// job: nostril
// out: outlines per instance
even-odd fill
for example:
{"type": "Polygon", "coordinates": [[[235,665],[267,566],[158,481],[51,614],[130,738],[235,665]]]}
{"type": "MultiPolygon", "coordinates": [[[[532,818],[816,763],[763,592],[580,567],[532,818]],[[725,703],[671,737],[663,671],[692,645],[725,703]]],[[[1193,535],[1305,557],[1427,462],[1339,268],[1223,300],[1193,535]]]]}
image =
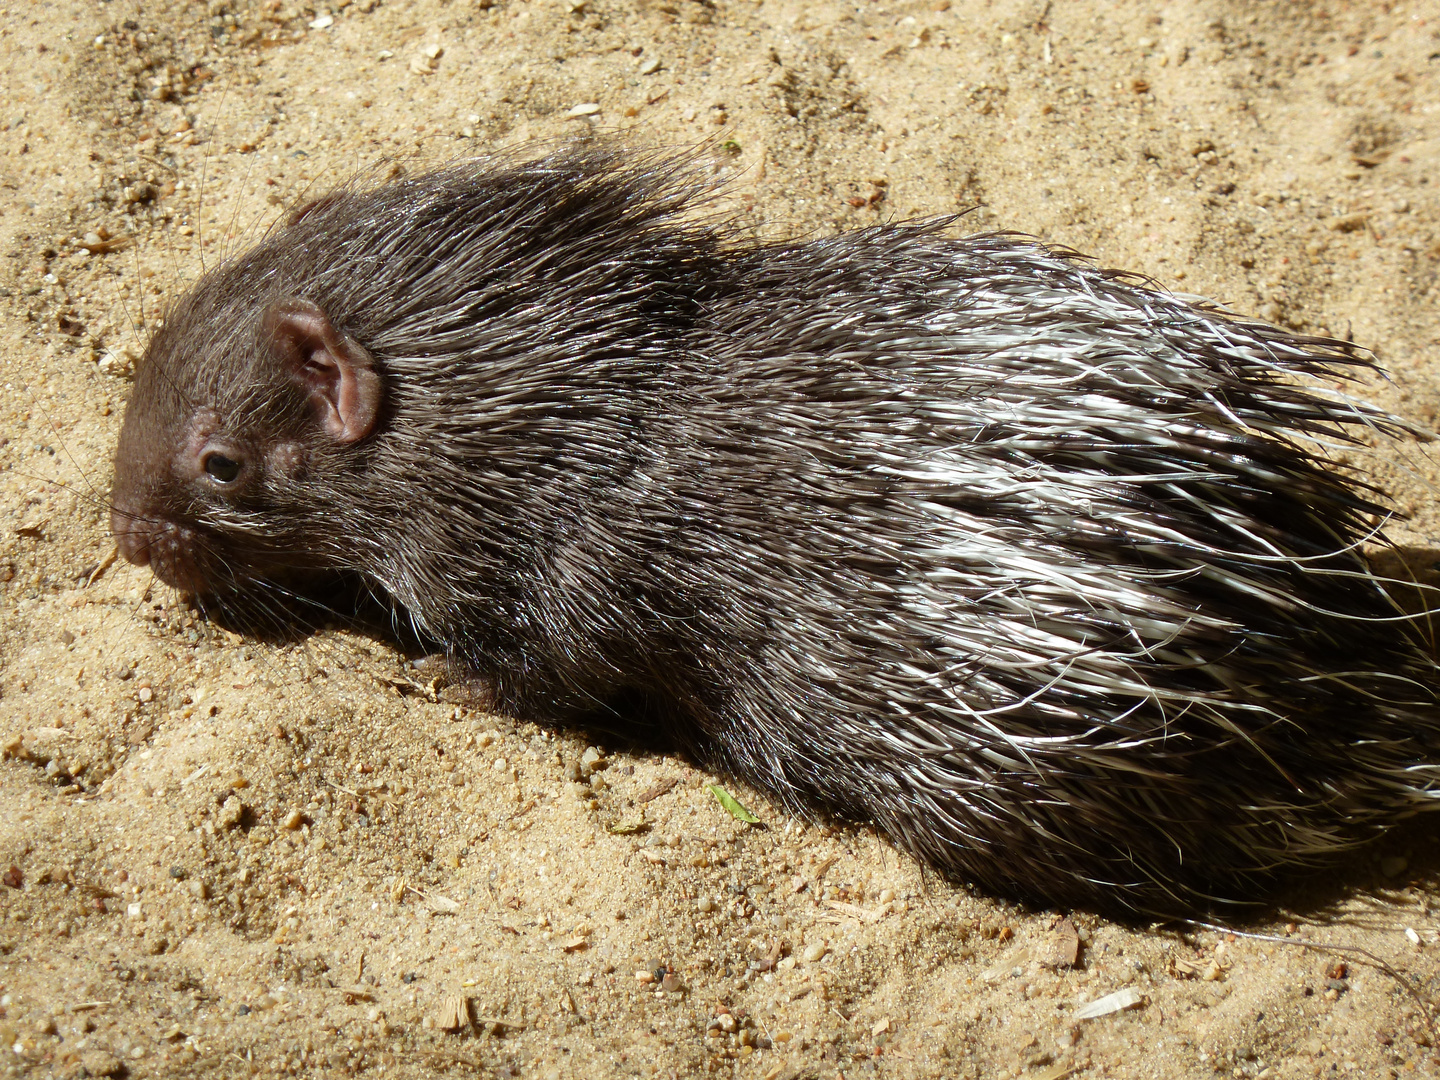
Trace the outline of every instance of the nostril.
{"type": "Polygon", "coordinates": [[[129,562],[139,567],[148,567],[161,581],[183,591],[205,592],[206,577],[197,561],[197,536],[194,530],[171,521],[152,510],[141,513],[129,511],[122,506],[114,506],[111,512],[111,529],[119,552],[129,562]]]}
{"type": "Polygon", "coordinates": [[[148,534],[143,528],[138,528],[135,516],[114,508],[111,514],[111,529],[120,552],[126,560],[137,566],[148,566],[151,560],[151,547],[148,534]]]}

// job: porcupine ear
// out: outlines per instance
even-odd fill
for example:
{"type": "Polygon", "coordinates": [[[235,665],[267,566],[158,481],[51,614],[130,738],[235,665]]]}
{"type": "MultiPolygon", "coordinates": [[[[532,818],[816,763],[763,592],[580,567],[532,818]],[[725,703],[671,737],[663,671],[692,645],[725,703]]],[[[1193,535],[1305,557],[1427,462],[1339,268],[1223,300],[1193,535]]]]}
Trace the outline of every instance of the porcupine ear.
{"type": "Polygon", "coordinates": [[[360,440],[373,430],[381,401],[382,385],[371,355],[355,341],[338,334],[325,312],[318,305],[302,300],[289,300],[276,303],[268,312],[264,324],[269,343],[293,379],[307,392],[314,415],[323,431],[338,442],[351,443],[360,440]]]}

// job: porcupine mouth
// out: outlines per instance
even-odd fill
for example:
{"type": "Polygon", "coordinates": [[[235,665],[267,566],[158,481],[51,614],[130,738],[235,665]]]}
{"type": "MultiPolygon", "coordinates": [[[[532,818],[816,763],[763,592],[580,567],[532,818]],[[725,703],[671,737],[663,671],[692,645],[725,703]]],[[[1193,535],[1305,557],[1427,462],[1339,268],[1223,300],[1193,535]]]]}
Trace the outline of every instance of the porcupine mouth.
{"type": "Polygon", "coordinates": [[[111,515],[111,527],[120,553],[131,563],[140,567],[149,567],[161,581],[183,592],[204,593],[211,587],[207,576],[199,566],[193,554],[201,539],[196,530],[173,522],[114,509],[111,515]]]}
{"type": "MultiPolygon", "coordinates": [[[[341,571],[276,564],[258,567],[253,557],[245,559],[247,574],[241,579],[232,574],[204,530],[154,517],[114,509],[111,526],[120,553],[133,565],[149,568],[159,580],[181,592],[206,619],[231,631],[269,640],[293,640],[335,622],[382,636],[393,621],[392,613],[356,575],[341,571]]],[[[406,641],[416,653],[437,651],[434,644],[406,641]]]]}

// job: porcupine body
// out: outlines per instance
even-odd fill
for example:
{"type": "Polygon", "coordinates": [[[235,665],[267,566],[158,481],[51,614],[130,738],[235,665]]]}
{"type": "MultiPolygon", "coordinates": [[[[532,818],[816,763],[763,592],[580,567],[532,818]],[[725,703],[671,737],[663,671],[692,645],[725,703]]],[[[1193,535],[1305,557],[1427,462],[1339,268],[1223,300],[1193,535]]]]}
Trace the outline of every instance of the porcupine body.
{"type": "Polygon", "coordinates": [[[372,356],[385,390],[373,433],[350,445],[313,447],[312,465],[227,506],[116,494],[129,519],[182,521],[190,531],[156,572],[203,590],[260,590],[275,563],[356,571],[466,667],[493,680],[502,710],[564,720],[607,708],[638,709],[705,765],[748,780],[793,808],[872,822],[930,865],[1000,895],[1128,912],[1186,912],[1264,899],[1287,872],[1322,865],[1438,796],[1436,671],[1415,622],[1403,615],[1360,551],[1385,515],[1381,498],[1316,446],[1365,427],[1403,433],[1406,425],[1318,384],[1368,363],[1352,348],[1229,316],[1013,235],[951,236],[949,222],[881,226],[794,244],[737,243],[685,216],[696,189],[683,165],[586,151],[496,168],[470,164],[320,201],[249,254],[209,275],[169,318],[140,374],[136,402],[173,386],[228,424],[263,414],[269,431],[303,424],[253,329],[263,306],[298,296],[372,356]]]}

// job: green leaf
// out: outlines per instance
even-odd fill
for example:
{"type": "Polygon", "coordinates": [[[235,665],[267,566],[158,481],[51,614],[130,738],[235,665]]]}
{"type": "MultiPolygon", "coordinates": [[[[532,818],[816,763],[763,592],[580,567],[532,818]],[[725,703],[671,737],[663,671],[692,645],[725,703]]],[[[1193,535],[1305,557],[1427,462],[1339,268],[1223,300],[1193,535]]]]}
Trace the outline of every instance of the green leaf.
{"type": "Polygon", "coordinates": [[[723,808],[737,819],[750,824],[761,824],[760,819],[757,817],[723,787],[719,785],[709,785],[708,788],[723,808]]]}

